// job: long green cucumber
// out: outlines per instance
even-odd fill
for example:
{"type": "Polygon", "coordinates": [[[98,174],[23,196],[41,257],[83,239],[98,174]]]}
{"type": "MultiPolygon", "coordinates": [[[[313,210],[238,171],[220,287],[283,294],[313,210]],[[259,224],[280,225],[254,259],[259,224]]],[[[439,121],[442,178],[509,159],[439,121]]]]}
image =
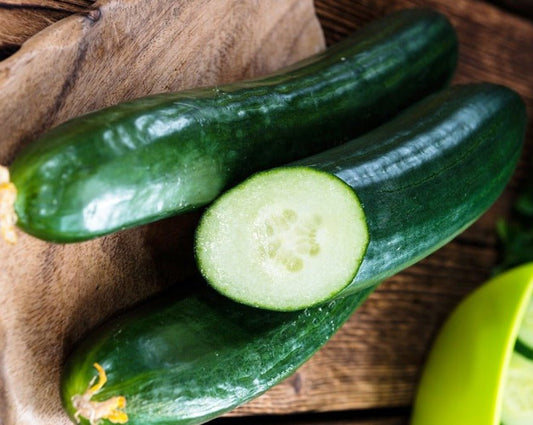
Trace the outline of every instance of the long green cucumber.
{"type": "Polygon", "coordinates": [[[87,337],[68,358],[62,381],[62,398],[66,409],[73,418],[86,425],[93,411],[93,423],[102,418],[105,425],[111,419],[134,425],[174,425],[203,423],[256,397],[291,374],[327,341],[371,292],[380,279],[418,259],[462,230],[484,211],[503,189],[517,161],[524,129],[525,113],[523,103],[513,91],[495,85],[476,85],[451,88],[416,105],[389,124],[339,150],[325,153],[306,161],[305,166],[330,169],[347,181],[359,179],[358,190],[369,225],[370,242],[356,282],[359,287],[355,293],[318,306],[293,312],[276,312],[249,307],[217,294],[201,282],[187,296],[166,295],[105,325],[87,337]],[[385,176],[394,177],[397,171],[407,169],[409,173],[400,173],[401,184],[390,185],[385,176]],[[401,261],[403,249],[408,249],[413,256],[401,261]],[[389,208],[395,191],[399,199],[394,202],[399,209],[389,208]],[[394,238],[384,238],[392,232],[398,236],[394,238]],[[388,228],[379,232],[378,225],[388,228]]]}
{"type": "Polygon", "coordinates": [[[64,405],[71,418],[80,420],[81,424],[89,424],[87,404],[80,404],[80,395],[90,395],[92,402],[107,402],[112,406],[101,410],[101,418],[108,418],[118,411],[126,414],[128,425],[190,425],[204,423],[256,397],[292,373],[332,336],[369,294],[370,289],[322,307],[291,313],[268,312],[243,306],[204,288],[200,283],[194,293],[178,300],[173,294],[165,294],[144,306],[108,323],[88,337],[69,358],[64,370],[61,393],[64,405]],[[101,366],[107,375],[108,382],[94,394],[87,393],[90,383],[98,374],[93,364],[101,366]],[[120,408],[120,397],[124,397],[126,407],[120,408]],[[77,411],[86,414],[76,416],[77,411]]]}
{"type": "Polygon", "coordinates": [[[382,123],[408,105],[447,84],[455,69],[457,58],[457,41],[455,31],[444,16],[434,11],[413,9],[398,12],[371,23],[348,38],[323,52],[267,77],[215,87],[201,88],[170,94],[161,94],[124,103],[74,119],[53,129],[17,155],[10,169],[12,182],[18,192],[14,207],[19,228],[34,236],[55,242],[73,242],[92,238],[203,206],[215,198],[226,188],[255,171],[292,161],[341,143],[382,123]]]}
{"type": "Polygon", "coordinates": [[[454,87],[424,99],[391,121],[355,140],[298,162],[284,170],[282,182],[277,176],[281,171],[269,170],[253,176],[227,192],[208,209],[201,221],[197,234],[196,252],[201,272],[217,290],[235,300],[249,305],[276,310],[293,310],[307,307],[372,286],[430,254],[461,232],[489,208],[502,192],[516,166],[521,150],[526,124],[525,106],[519,95],[505,87],[487,83],[454,87]],[[329,199],[337,185],[331,175],[336,176],[355,191],[358,201],[353,200],[349,190],[342,190],[344,202],[329,199]],[[324,172],[322,180],[311,169],[324,172]]]}

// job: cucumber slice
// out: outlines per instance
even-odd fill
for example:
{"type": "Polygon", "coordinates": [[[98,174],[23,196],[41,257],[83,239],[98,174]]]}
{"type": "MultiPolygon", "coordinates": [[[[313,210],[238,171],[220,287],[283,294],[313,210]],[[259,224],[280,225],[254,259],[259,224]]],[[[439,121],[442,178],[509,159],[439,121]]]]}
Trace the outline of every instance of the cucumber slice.
{"type": "Polygon", "coordinates": [[[524,356],[529,358],[529,359],[533,360],[533,298],[529,304],[528,308],[522,321],[520,327],[519,331],[516,345],[515,350],[519,352],[524,356]]]}
{"type": "Polygon", "coordinates": [[[358,198],[352,188],[332,174],[305,167],[283,167],[257,174],[220,197],[203,216],[196,233],[196,254],[201,272],[216,290],[236,301],[257,307],[287,311],[301,309],[327,300],[340,291],[352,281],[362,261],[368,242],[368,232],[364,213],[358,198]]]}
{"type": "Polygon", "coordinates": [[[501,423],[505,425],[529,425],[533,424],[533,362],[516,352],[512,353],[503,392],[501,423]]]}

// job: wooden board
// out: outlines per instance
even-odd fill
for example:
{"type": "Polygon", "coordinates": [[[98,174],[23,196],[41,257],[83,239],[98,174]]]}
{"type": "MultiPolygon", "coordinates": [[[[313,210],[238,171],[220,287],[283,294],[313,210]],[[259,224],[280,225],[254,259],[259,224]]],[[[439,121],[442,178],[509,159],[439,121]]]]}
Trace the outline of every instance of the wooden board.
{"type": "MultiPolygon", "coordinates": [[[[355,2],[351,0],[315,0],[316,10],[323,26],[328,43],[333,43],[372,19],[398,8],[420,6],[432,7],[446,14],[457,29],[460,43],[460,61],[454,84],[481,81],[489,81],[506,85],[520,92],[527,104],[529,121],[525,148],[518,168],[508,188],[495,205],[473,226],[449,244],[425,260],[385,282],[326,346],[293,376],[254,401],[234,411],[231,415],[244,415],[274,413],[357,411],[363,409],[388,409],[400,406],[407,408],[411,405],[423,363],[436,332],[451,311],[463,297],[485,281],[498,259],[495,226],[497,220],[508,215],[518,187],[532,171],[533,157],[533,22],[483,1],[467,0],[372,0],[355,2]]],[[[398,423],[407,423],[408,414],[403,413],[398,423]]],[[[358,424],[357,413],[351,423],[358,424]]],[[[376,420],[368,423],[377,425],[383,423],[376,420]]],[[[276,417],[266,423],[278,423],[276,417]]]]}
{"type": "MultiPolygon", "coordinates": [[[[264,0],[258,1],[216,0],[108,0],[99,2],[85,13],[72,15],[46,28],[27,41],[18,52],[0,63],[0,163],[7,164],[20,147],[32,142],[37,135],[68,118],[124,100],[152,93],[219,83],[265,74],[324,48],[324,40],[311,0],[264,0]]],[[[81,334],[112,313],[183,277],[192,266],[191,234],[196,217],[190,215],[89,242],[65,246],[49,244],[22,234],[16,246],[0,245],[0,425],[59,425],[69,423],[60,405],[58,388],[61,364],[66,353],[81,334]]]]}
{"type": "Polygon", "coordinates": [[[0,4],[0,60],[4,59],[17,51],[24,42],[35,34],[53,23],[74,13],[80,13],[86,11],[94,0],[3,0],[0,4]]]}
{"type": "Polygon", "coordinates": [[[339,413],[323,413],[319,414],[315,413],[302,414],[253,416],[253,418],[245,416],[237,417],[222,417],[208,423],[211,425],[249,425],[252,420],[254,425],[355,425],[408,425],[409,422],[395,410],[390,411],[351,411],[339,413]]]}

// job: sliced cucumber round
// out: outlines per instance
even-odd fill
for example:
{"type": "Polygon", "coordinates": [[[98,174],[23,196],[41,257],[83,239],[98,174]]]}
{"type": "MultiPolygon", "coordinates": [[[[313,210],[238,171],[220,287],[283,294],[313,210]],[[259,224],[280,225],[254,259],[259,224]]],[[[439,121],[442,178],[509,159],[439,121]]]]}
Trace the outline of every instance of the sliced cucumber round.
{"type": "Polygon", "coordinates": [[[501,423],[505,425],[529,425],[533,424],[533,362],[515,351],[512,354],[507,373],[503,395],[501,415],[501,423]]]}
{"type": "Polygon", "coordinates": [[[533,298],[530,303],[523,319],[521,323],[516,344],[515,350],[519,352],[519,353],[533,361],[533,298]]]}
{"type": "Polygon", "coordinates": [[[501,424],[506,425],[529,425],[533,424],[533,297],[521,322],[515,347],[511,357],[504,386],[502,403],[501,424]]]}
{"type": "Polygon", "coordinates": [[[358,198],[352,188],[332,174],[305,167],[283,167],[257,174],[224,194],[206,212],[202,218],[196,234],[196,254],[201,272],[215,289],[236,301],[262,308],[287,311],[299,309],[325,301],[339,292],[352,281],[362,261],[368,242],[368,232],[364,213],[358,198]]]}

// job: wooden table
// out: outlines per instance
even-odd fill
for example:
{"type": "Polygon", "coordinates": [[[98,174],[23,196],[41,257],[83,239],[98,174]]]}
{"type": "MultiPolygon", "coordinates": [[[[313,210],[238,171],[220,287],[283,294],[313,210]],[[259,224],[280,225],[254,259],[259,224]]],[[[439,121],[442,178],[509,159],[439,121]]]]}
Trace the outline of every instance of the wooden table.
{"type": "MultiPolygon", "coordinates": [[[[424,6],[434,8],[446,14],[457,29],[460,43],[460,61],[454,84],[481,81],[489,81],[506,85],[519,92],[527,103],[529,120],[526,145],[520,165],[506,191],[492,208],[463,234],[425,260],[383,283],[333,339],[293,376],[254,401],[236,410],[232,415],[260,415],[252,421],[259,424],[382,425],[401,425],[409,423],[410,410],[422,367],[432,341],[444,320],[461,299],[486,280],[498,259],[497,238],[495,230],[495,221],[509,214],[515,194],[527,175],[532,174],[533,152],[533,20],[485,1],[467,0],[315,0],[315,7],[329,44],[335,42],[367,22],[392,10],[405,7],[424,6]]],[[[218,424],[249,424],[251,417],[237,418],[217,419],[218,424]]]]}

